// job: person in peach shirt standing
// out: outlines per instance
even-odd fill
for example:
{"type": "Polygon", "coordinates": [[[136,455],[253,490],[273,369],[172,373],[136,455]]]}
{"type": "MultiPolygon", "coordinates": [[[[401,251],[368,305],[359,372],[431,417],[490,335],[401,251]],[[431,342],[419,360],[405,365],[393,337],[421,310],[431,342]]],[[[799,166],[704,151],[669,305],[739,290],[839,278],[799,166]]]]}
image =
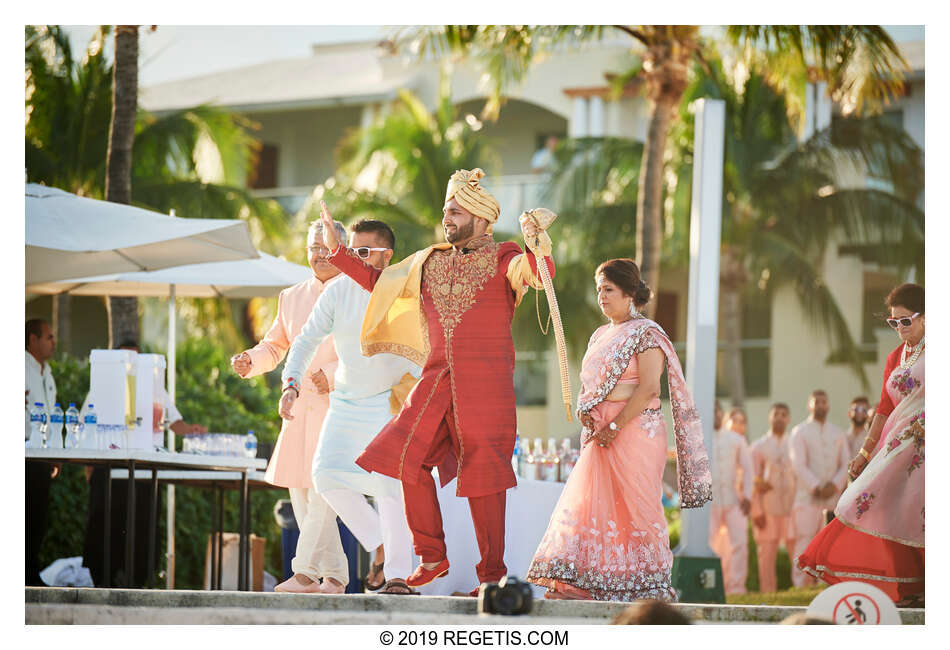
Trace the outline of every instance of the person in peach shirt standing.
{"type": "Polygon", "coordinates": [[[746,593],[746,582],[748,567],[748,516],[751,508],[752,486],[754,473],[748,446],[745,439],[746,417],[742,408],[731,408],[721,429],[714,431],[712,475],[713,498],[710,511],[709,545],[722,560],[724,588],[727,595],[746,593]]]}
{"type": "MultiPolygon", "coordinates": [[[[336,514],[314,488],[311,476],[311,467],[323,421],[329,407],[329,394],[338,361],[331,336],[321,343],[300,384],[300,402],[295,420],[282,420],[281,430],[265,474],[266,481],[288,489],[300,533],[292,566],[293,576],[275,587],[275,591],[302,593],[342,593],[349,580],[348,562],[342,546],[336,521],[336,514]]],[[[326,261],[327,251],[322,244],[322,222],[318,220],[311,225],[307,237],[308,259],[314,277],[286,289],[279,295],[277,315],[269,331],[256,346],[232,357],[232,367],[241,377],[248,378],[271,371],[281,362],[310,315],[317,300],[328,284],[336,279],[340,272],[326,261]]],[[[345,236],[344,225],[334,222],[340,237],[345,236]]]]}
{"type": "Polygon", "coordinates": [[[788,437],[786,433],[790,418],[790,409],[785,403],[774,403],[769,410],[769,432],[751,445],[751,452],[755,474],[752,510],[753,533],[757,549],[760,592],[767,593],[777,591],[776,562],[779,541],[785,544],[786,550],[793,552],[789,532],[789,519],[795,494],[795,476],[791,465],[788,437]]]}

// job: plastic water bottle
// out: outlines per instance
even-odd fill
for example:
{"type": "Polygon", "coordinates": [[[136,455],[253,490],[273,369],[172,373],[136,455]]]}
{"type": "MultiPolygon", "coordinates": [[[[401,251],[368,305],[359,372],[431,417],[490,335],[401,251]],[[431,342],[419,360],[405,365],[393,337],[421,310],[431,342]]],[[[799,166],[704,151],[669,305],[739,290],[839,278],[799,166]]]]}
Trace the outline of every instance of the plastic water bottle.
{"type": "Polygon", "coordinates": [[[67,449],[73,449],[79,447],[79,412],[74,403],[69,403],[68,408],[65,414],[66,437],[64,447],[67,449]]]}
{"type": "Polygon", "coordinates": [[[64,413],[59,403],[55,403],[54,409],[52,411],[49,418],[50,424],[50,430],[47,436],[47,443],[49,448],[56,449],[63,449],[64,419],[64,413]]]}
{"type": "Polygon", "coordinates": [[[101,448],[97,430],[97,415],[94,409],[94,404],[89,403],[81,426],[80,443],[80,448],[94,449],[101,448]]]}
{"type": "Polygon", "coordinates": [[[556,444],[556,439],[553,437],[548,437],[548,446],[544,461],[544,467],[546,474],[544,480],[555,482],[561,482],[560,460],[556,444]]]}
{"type": "Polygon", "coordinates": [[[31,434],[28,446],[31,448],[46,448],[46,436],[48,428],[48,416],[45,408],[43,402],[35,402],[30,411],[30,418],[31,434]]]}
{"type": "Polygon", "coordinates": [[[530,447],[530,442],[527,438],[521,441],[521,450],[520,457],[521,461],[520,470],[520,476],[523,478],[535,478],[535,469],[534,462],[530,447]]]}
{"type": "Polygon", "coordinates": [[[572,447],[570,438],[565,438],[562,440],[560,456],[561,476],[562,481],[567,481],[578,459],[578,454],[572,447]]]}
{"type": "Polygon", "coordinates": [[[257,439],[253,430],[249,430],[245,440],[245,448],[244,453],[247,458],[256,458],[257,454],[257,439]]]}
{"type": "Polygon", "coordinates": [[[513,451],[511,463],[516,476],[521,476],[521,453],[520,436],[516,432],[516,438],[513,451]]]}

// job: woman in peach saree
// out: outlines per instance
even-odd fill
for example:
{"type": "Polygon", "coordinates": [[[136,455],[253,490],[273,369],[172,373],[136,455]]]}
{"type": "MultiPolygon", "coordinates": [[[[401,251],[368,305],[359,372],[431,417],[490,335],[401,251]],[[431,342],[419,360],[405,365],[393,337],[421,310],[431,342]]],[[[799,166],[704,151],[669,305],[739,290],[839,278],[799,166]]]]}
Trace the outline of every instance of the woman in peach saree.
{"type": "Polygon", "coordinates": [[[527,574],[527,581],[547,587],[546,598],[628,601],[645,598],[675,602],[677,596],[670,583],[672,556],[661,499],[667,440],[666,424],[660,411],[659,384],[664,365],[668,373],[675,436],[680,497],[683,508],[700,507],[711,499],[711,480],[701,425],[670,340],[660,326],[637,312],[651,296],[632,259],[616,259],[603,263],[595,272],[599,306],[611,322],[595,330],[582,364],[578,414],[583,426],[581,455],[566,484],[527,574]]]}

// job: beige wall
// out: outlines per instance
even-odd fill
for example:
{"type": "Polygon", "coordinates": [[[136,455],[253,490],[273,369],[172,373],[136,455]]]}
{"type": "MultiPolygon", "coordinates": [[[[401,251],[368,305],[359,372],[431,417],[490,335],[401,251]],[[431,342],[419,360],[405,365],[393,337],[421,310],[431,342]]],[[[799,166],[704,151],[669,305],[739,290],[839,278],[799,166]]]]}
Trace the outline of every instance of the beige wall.
{"type": "Polygon", "coordinates": [[[334,171],[334,150],[347,130],[360,126],[361,106],[318,109],[248,114],[249,118],[260,124],[260,130],[253,132],[254,137],[266,144],[278,145],[278,187],[311,187],[324,182],[334,171]]]}
{"type": "MultiPolygon", "coordinates": [[[[567,134],[567,120],[541,106],[517,100],[511,100],[502,107],[498,122],[485,121],[480,132],[492,149],[498,154],[500,167],[492,172],[498,175],[518,175],[531,173],[531,157],[537,149],[536,141],[539,134],[561,133],[567,134]]],[[[484,103],[484,99],[466,101],[460,105],[461,114],[471,113],[478,116],[484,103]]]]}

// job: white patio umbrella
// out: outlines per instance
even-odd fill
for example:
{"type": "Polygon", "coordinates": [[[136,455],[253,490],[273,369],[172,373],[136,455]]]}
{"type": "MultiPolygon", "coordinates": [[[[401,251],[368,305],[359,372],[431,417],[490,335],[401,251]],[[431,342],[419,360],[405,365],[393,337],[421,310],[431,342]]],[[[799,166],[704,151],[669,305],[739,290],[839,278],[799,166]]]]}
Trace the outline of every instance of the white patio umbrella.
{"type": "Polygon", "coordinates": [[[252,243],[247,224],[239,220],[178,218],[132,206],[82,197],[58,189],[35,184],[25,184],[25,207],[26,283],[31,284],[99,274],[155,270],[179,265],[256,258],[258,254],[252,243]]]}
{"type": "Polygon", "coordinates": [[[258,258],[233,261],[183,265],[150,272],[129,272],[30,284],[25,288],[28,294],[52,294],[65,293],[88,296],[114,296],[163,297],[169,295],[169,289],[174,284],[176,296],[199,298],[247,298],[272,295],[289,286],[305,280],[313,274],[310,268],[260,252],[258,258]]]}
{"type": "MultiPolygon", "coordinates": [[[[149,272],[134,272],[38,283],[27,285],[27,293],[40,294],[69,293],[73,295],[138,296],[169,296],[168,367],[168,393],[173,404],[175,399],[176,369],[176,333],[175,296],[202,298],[246,298],[273,295],[287,287],[305,280],[312,275],[311,268],[282,260],[262,252],[258,258],[180,266],[149,272]]],[[[174,486],[170,485],[168,489],[168,546],[170,558],[174,556],[174,515],[175,509],[174,486]]],[[[173,572],[170,561],[168,580],[170,589],[173,572]]],[[[170,432],[170,442],[174,444],[174,434],[170,432]]]]}

